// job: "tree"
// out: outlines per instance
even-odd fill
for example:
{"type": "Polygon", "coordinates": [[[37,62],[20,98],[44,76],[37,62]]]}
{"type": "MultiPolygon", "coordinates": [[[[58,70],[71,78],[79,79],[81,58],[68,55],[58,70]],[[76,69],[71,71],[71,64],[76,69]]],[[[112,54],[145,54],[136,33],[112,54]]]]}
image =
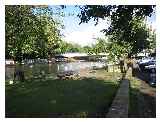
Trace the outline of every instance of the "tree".
{"type": "Polygon", "coordinates": [[[84,46],[83,49],[85,53],[89,54],[91,49],[92,48],[88,46],[84,46]]]}
{"type": "Polygon", "coordinates": [[[92,46],[84,46],[83,48],[84,52],[90,55],[95,54],[95,52],[94,45],[90,45],[92,46]]]}
{"type": "Polygon", "coordinates": [[[6,57],[12,57],[16,60],[20,61],[21,63],[22,57],[22,48],[25,41],[26,43],[27,38],[31,33],[32,35],[32,29],[34,16],[32,16],[30,9],[32,8],[29,6],[6,6],[6,14],[5,12],[6,18],[5,16],[6,24],[5,22],[6,28],[6,57]]]}
{"type": "Polygon", "coordinates": [[[44,30],[44,34],[46,37],[46,41],[41,43],[44,45],[45,53],[46,53],[48,57],[50,57],[54,56],[55,52],[56,49],[60,47],[60,42],[62,41],[60,35],[61,37],[60,32],[60,28],[59,30],[60,26],[59,28],[60,24],[57,21],[53,20],[54,19],[49,16],[51,15],[42,15],[44,16],[40,16],[40,18],[39,18],[41,22],[43,21],[45,22],[41,25],[45,31],[44,30]]]}
{"type": "Polygon", "coordinates": [[[34,58],[38,58],[38,57],[42,58],[46,58],[50,55],[52,55],[55,53],[55,49],[57,49],[61,40],[60,29],[62,24],[52,17],[52,13],[49,8],[50,7],[44,6],[27,6],[21,5],[23,6],[17,5],[19,6],[16,5],[12,6],[6,6],[6,17],[5,15],[6,23],[5,21],[6,27],[6,58],[14,58],[14,60],[21,62],[23,58],[23,57],[34,58]]]}
{"type": "MultiPolygon", "coordinates": [[[[154,29],[152,33],[152,30],[149,34],[149,40],[148,40],[150,45],[148,49],[150,53],[155,53],[156,51],[156,34],[154,29]]],[[[149,29],[149,31],[150,31],[150,30],[149,29]]]]}
{"type": "Polygon", "coordinates": [[[86,23],[90,20],[93,19],[97,22],[95,23],[98,24],[98,20],[101,19],[106,19],[106,16],[110,21],[111,23],[109,28],[103,30],[103,31],[106,35],[107,36],[111,36],[112,40],[111,38],[112,42],[114,39],[118,44],[123,46],[123,43],[131,44],[132,50],[129,55],[132,55],[148,47],[148,43],[144,43],[146,40],[146,32],[145,28],[141,26],[141,28],[137,28],[136,23],[139,23],[144,20],[146,16],[151,16],[155,6],[149,5],[121,5],[115,6],[117,5],[111,5],[105,6],[103,5],[99,6],[91,5],[93,6],[87,5],[85,6],[80,6],[81,10],[81,14],[78,15],[81,20],[80,24],[82,23],[86,23]]]}
{"type": "Polygon", "coordinates": [[[125,54],[126,52],[129,57],[132,55],[134,55],[144,50],[145,49],[149,48],[150,44],[149,43],[148,36],[149,38],[148,34],[148,32],[149,34],[148,29],[146,25],[143,20],[135,18],[129,23],[133,26],[132,27],[130,30],[130,34],[125,36],[128,36],[124,38],[128,38],[128,41],[124,39],[123,41],[122,36],[124,36],[124,32],[122,31],[116,32],[118,33],[113,33],[110,37],[110,41],[113,43],[115,43],[120,46],[126,48],[125,54]]]}
{"type": "Polygon", "coordinates": [[[93,49],[95,53],[95,54],[104,53],[108,52],[107,51],[107,39],[97,38],[96,41],[97,41],[95,45],[94,44],[93,49]]]}

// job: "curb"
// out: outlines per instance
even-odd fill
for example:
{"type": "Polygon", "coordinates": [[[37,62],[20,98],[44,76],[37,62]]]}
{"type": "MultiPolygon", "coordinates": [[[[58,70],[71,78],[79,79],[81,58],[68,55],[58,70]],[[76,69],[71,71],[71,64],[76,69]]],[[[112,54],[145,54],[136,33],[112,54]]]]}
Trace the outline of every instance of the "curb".
{"type": "Polygon", "coordinates": [[[125,79],[124,81],[123,79],[120,85],[120,88],[119,88],[117,93],[113,101],[108,113],[107,113],[106,117],[109,118],[128,118],[128,114],[129,98],[129,80],[125,79]]]}

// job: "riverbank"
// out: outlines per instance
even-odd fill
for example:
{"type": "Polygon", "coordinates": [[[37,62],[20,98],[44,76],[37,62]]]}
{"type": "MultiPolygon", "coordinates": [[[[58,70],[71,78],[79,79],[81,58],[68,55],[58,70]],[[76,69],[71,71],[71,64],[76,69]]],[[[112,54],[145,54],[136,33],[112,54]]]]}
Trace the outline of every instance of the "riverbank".
{"type": "Polygon", "coordinates": [[[109,73],[104,70],[96,70],[92,72],[87,73],[91,75],[84,75],[87,77],[82,77],[78,80],[50,80],[32,81],[24,82],[14,85],[6,85],[6,117],[105,117],[106,114],[110,106],[119,86],[119,81],[114,78],[118,73],[114,74],[115,75],[113,78],[113,73],[109,73]]]}

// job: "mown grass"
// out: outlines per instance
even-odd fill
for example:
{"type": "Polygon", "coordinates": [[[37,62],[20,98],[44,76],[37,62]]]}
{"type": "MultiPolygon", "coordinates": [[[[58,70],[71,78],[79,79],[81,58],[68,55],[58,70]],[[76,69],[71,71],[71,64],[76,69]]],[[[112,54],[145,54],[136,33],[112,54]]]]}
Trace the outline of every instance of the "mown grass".
{"type": "Polygon", "coordinates": [[[39,82],[35,81],[29,81],[11,85],[6,85],[6,117],[105,117],[107,110],[108,112],[109,106],[110,106],[115,95],[119,85],[118,81],[107,80],[92,78],[84,78],[86,79],[76,80],[47,80],[39,82]]]}

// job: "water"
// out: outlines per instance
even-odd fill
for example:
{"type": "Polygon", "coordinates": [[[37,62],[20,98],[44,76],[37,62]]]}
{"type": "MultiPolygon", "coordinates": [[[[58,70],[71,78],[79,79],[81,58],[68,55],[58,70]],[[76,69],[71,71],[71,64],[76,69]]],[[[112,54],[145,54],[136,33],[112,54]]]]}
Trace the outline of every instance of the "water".
{"type": "Polygon", "coordinates": [[[93,67],[102,68],[105,66],[105,63],[101,62],[72,62],[68,63],[62,62],[58,62],[60,63],[50,64],[33,64],[21,65],[23,66],[19,67],[19,65],[13,66],[6,66],[5,73],[5,77],[7,82],[8,81],[14,80],[14,75],[16,71],[16,70],[20,68],[21,69],[19,70],[24,71],[24,76],[27,81],[27,79],[29,80],[34,78],[35,79],[41,78],[54,79],[56,78],[58,72],[69,71],[73,71],[78,72],[82,69],[93,69],[93,67]]]}

